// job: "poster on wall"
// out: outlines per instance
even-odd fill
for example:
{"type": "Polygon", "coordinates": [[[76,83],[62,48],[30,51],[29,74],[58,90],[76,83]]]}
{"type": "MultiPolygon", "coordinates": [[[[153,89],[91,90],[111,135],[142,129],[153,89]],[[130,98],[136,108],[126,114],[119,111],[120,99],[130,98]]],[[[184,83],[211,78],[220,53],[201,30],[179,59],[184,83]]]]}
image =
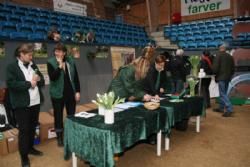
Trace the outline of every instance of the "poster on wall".
{"type": "Polygon", "coordinates": [[[181,15],[183,16],[187,16],[191,15],[200,14],[208,12],[212,12],[224,10],[230,9],[230,5],[231,1],[229,0],[181,0],[181,15]]]}
{"type": "Polygon", "coordinates": [[[72,56],[77,59],[80,58],[80,46],[76,45],[66,45],[66,46],[68,53],[67,54],[72,56]]]}
{"type": "Polygon", "coordinates": [[[54,11],[62,12],[71,14],[83,16],[87,16],[87,6],[83,4],[72,2],[68,0],[53,0],[54,11]]]}
{"type": "Polygon", "coordinates": [[[113,75],[114,77],[117,73],[120,67],[124,65],[130,64],[135,58],[135,48],[121,47],[111,47],[111,51],[112,65],[112,69],[113,75]]]}
{"type": "Polygon", "coordinates": [[[46,58],[48,57],[47,50],[47,44],[45,43],[34,43],[34,48],[33,57],[36,58],[46,58]]]}
{"type": "Polygon", "coordinates": [[[43,74],[45,82],[45,85],[49,85],[49,83],[50,83],[48,74],[47,65],[45,64],[37,64],[38,67],[40,72],[43,74]]]}
{"type": "Polygon", "coordinates": [[[5,45],[4,47],[5,43],[1,41],[0,44],[0,58],[3,58],[5,55],[5,45]]]}

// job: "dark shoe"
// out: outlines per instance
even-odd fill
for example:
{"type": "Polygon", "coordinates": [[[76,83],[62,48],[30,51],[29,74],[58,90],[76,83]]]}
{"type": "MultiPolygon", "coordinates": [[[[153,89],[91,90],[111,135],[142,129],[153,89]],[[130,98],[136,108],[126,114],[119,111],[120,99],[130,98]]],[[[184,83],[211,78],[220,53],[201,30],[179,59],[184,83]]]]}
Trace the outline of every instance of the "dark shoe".
{"type": "Polygon", "coordinates": [[[218,108],[212,110],[215,112],[218,112],[223,113],[224,111],[218,108]]]}
{"type": "Polygon", "coordinates": [[[62,138],[57,138],[57,141],[58,147],[63,147],[64,145],[62,138]]]}
{"type": "Polygon", "coordinates": [[[63,147],[64,145],[62,141],[60,140],[58,140],[57,145],[58,143],[58,147],[63,147]]]}
{"type": "Polygon", "coordinates": [[[27,156],[23,157],[25,156],[22,156],[21,161],[21,163],[22,167],[30,167],[30,162],[27,156]]]}
{"type": "Polygon", "coordinates": [[[34,149],[36,148],[31,148],[30,152],[28,153],[35,156],[43,156],[43,153],[41,151],[34,149]]]}
{"type": "Polygon", "coordinates": [[[226,112],[221,115],[224,117],[232,117],[232,112],[226,112]]]}

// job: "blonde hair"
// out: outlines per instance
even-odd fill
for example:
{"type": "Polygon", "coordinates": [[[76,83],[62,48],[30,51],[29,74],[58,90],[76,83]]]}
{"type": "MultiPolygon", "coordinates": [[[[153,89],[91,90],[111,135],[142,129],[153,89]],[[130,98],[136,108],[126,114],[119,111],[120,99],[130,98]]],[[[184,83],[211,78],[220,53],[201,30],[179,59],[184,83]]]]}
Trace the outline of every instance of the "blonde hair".
{"type": "Polygon", "coordinates": [[[135,68],[135,76],[136,80],[140,80],[145,78],[148,71],[152,62],[153,62],[153,57],[155,48],[148,46],[147,48],[146,46],[143,50],[142,56],[141,56],[136,59],[131,63],[135,68]]]}
{"type": "Polygon", "coordinates": [[[143,58],[145,57],[140,56],[139,58],[135,59],[132,63],[132,64],[135,68],[135,76],[136,80],[140,80],[145,78],[150,66],[151,62],[147,59],[143,58]]]}

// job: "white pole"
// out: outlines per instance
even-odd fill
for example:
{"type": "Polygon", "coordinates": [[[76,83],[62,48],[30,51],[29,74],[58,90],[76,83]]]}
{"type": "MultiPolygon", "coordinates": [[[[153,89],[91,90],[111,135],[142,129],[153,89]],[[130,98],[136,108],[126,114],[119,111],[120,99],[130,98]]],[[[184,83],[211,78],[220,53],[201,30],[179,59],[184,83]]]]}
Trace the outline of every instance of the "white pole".
{"type": "Polygon", "coordinates": [[[162,134],[161,129],[157,134],[157,156],[161,156],[161,136],[162,134]]]}
{"type": "Polygon", "coordinates": [[[196,132],[199,133],[200,131],[200,116],[196,116],[196,132]]]}
{"type": "Polygon", "coordinates": [[[77,158],[74,152],[72,154],[72,167],[77,167],[77,158]]]}
{"type": "Polygon", "coordinates": [[[168,151],[170,147],[170,141],[169,137],[165,137],[165,150],[168,151]]]}

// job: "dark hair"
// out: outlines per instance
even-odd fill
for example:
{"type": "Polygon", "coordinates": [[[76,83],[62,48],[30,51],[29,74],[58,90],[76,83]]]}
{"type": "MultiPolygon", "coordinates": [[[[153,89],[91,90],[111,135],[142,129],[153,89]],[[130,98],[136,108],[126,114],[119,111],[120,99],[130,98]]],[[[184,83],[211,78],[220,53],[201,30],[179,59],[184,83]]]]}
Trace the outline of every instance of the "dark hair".
{"type": "Polygon", "coordinates": [[[60,50],[66,53],[67,53],[67,49],[66,46],[61,43],[57,43],[54,48],[54,52],[56,50],[60,50]]]}
{"type": "Polygon", "coordinates": [[[204,56],[210,56],[210,52],[208,50],[204,50],[203,53],[204,56]]]}
{"type": "Polygon", "coordinates": [[[159,54],[165,56],[166,59],[169,59],[170,58],[170,54],[166,51],[163,52],[159,54]]]}
{"type": "Polygon", "coordinates": [[[51,30],[48,32],[48,40],[54,40],[54,35],[55,33],[60,34],[60,33],[57,29],[57,28],[53,26],[49,29],[51,30]]]}
{"type": "Polygon", "coordinates": [[[15,53],[15,57],[20,57],[20,53],[24,53],[25,54],[33,52],[34,48],[33,44],[29,43],[24,43],[26,44],[23,44],[16,48],[15,53]]]}
{"type": "Polygon", "coordinates": [[[155,62],[155,63],[159,64],[157,63],[162,63],[166,61],[166,57],[163,55],[158,55],[157,57],[156,55],[155,62]]]}

